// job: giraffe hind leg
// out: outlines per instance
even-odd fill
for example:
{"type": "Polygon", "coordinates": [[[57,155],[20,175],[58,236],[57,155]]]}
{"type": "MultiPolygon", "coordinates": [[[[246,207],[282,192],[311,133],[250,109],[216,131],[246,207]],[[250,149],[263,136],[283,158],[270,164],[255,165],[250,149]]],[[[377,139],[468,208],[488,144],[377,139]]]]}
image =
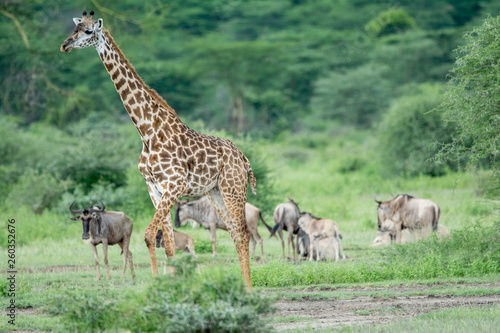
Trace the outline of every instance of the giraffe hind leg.
{"type": "Polygon", "coordinates": [[[249,250],[250,232],[246,222],[245,214],[246,192],[244,197],[238,199],[234,196],[224,196],[218,188],[210,190],[207,194],[214,207],[222,218],[234,242],[239,258],[243,279],[248,290],[252,290],[249,262],[249,250]]]}

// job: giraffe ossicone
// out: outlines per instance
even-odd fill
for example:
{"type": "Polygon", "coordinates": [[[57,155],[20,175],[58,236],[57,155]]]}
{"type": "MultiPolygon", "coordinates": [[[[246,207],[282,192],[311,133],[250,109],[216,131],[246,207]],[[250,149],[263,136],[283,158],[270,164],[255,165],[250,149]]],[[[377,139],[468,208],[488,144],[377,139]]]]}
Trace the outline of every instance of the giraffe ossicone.
{"type": "Polygon", "coordinates": [[[196,196],[206,194],[227,226],[237,250],[244,281],[248,289],[252,289],[249,262],[249,244],[250,234],[245,219],[245,206],[249,178],[252,191],[255,195],[256,180],[249,162],[245,155],[229,140],[199,133],[184,125],[175,112],[157,92],[147,86],[123,54],[107,30],[103,28],[103,19],[93,20],[93,10],[88,18],[84,11],[82,17],[73,19],[76,25],[74,30],[61,46],[61,52],[68,52],[77,48],[95,47],[130,117],[141,137],[143,148],[138,163],[138,167],[146,182],[150,196],[156,209],[155,214],[145,233],[145,243],[148,248],[153,276],[158,276],[155,248],[155,237],[159,226],[161,226],[165,243],[165,252],[167,257],[175,257],[172,220],[170,210],[181,196],[196,196]]]}

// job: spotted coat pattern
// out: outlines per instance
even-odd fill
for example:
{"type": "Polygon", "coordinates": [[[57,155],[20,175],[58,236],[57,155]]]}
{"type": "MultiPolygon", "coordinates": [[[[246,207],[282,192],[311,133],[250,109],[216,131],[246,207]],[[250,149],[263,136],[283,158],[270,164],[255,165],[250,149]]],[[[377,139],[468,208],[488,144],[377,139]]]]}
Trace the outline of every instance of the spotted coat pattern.
{"type": "Polygon", "coordinates": [[[243,278],[248,288],[252,289],[249,265],[249,244],[250,234],[245,219],[246,192],[249,178],[254,195],[256,182],[250,163],[241,151],[229,140],[199,133],[183,124],[173,109],[153,90],[145,84],[125,57],[107,30],[103,29],[102,19],[95,21],[84,12],[82,19],[74,19],[76,27],[73,32],[61,46],[61,51],[68,52],[74,48],[95,47],[132,121],[140,134],[143,147],[138,163],[138,167],[146,182],[150,196],[156,209],[155,214],[145,233],[145,242],[149,252],[153,276],[158,274],[155,251],[155,238],[159,225],[163,232],[166,257],[174,257],[175,251],[172,222],[170,211],[181,196],[195,196],[206,194],[224,221],[235,244],[240,262],[243,278]]]}

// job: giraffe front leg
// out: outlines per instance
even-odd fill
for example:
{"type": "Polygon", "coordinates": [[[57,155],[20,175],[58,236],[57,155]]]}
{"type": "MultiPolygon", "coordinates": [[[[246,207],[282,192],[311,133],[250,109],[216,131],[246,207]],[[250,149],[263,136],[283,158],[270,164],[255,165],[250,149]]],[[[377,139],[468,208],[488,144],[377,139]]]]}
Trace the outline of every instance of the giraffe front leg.
{"type": "Polygon", "coordinates": [[[154,277],[158,277],[158,272],[155,249],[155,239],[158,229],[158,225],[162,227],[165,246],[165,252],[168,257],[175,257],[175,244],[173,234],[173,229],[172,220],[170,215],[170,211],[176,202],[184,192],[186,186],[183,183],[183,186],[178,186],[174,188],[171,186],[168,187],[170,191],[166,191],[167,185],[164,186],[164,193],[159,203],[155,214],[152,221],[149,225],[146,230],[144,239],[149,252],[152,273],[154,277]]]}
{"type": "MultiPolygon", "coordinates": [[[[163,234],[163,238],[165,246],[165,254],[166,264],[165,269],[168,264],[168,259],[169,257],[174,258],[176,249],[175,246],[175,241],[174,237],[172,219],[170,214],[167,214],[167,216],[166,223],[161,225],[162,230],[163,234]],[[169,246],[166,245],[169,244],[169,246]]],[[[175,271],[173,267],[168,267],[169,272],[173,277],[173,275],[175,271]]],[[[166,273],[166,271],[163,272],[166,273]]]]}

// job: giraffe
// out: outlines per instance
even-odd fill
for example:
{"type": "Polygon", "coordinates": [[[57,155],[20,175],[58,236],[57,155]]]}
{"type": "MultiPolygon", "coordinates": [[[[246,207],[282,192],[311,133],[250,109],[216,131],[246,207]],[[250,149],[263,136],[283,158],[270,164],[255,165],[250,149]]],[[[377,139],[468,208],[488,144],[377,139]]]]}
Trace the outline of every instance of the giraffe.
{"type": "Polygon", "coordinates": [[[72,19],[76,25],[74,30],[61,46],[61,52],[69,52],[73,49],[92,47],[96,49],[132,121],[138,130],[143,144],[143,148],[138,163],[139,170],[147,184],[149,193],[156,210],[153,218],[146,230],[144,239],[148,249],[153,277],[158,276],[155,248],[155,238],[159,226],[161,226],[165,245],[165,253],[167,258],[175,256],[175,245],[170,210],[181,196],[196,196],[207,194],[212,204],[223,219],[236,247],[240,263],[243,279],[248,290],[252,290],[249,262],[249,243],[250,235],[245,218],[246,191],[249,179],[252,192],[255,196],[256,180],[249,162],[245,155],[229,140],[199,133],[182,123],[176,113],[157,92],[147,86],[123,54],[108,31],[103,28],[103,18],[93,19],[94,12],[90,11],[90,16],[84,11],[82,17],[72,19]]]}

